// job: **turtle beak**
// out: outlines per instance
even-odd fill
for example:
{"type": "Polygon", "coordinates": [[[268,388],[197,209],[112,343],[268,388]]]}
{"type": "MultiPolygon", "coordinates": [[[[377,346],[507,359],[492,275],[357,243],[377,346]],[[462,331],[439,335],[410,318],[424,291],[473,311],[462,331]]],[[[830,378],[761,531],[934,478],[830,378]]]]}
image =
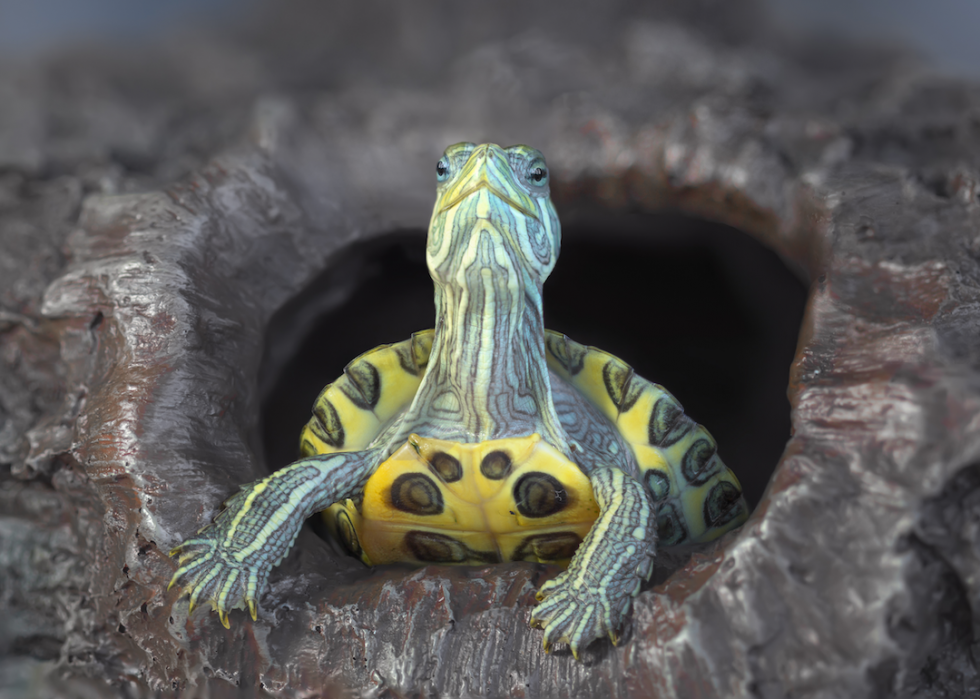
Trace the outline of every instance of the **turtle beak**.
{"type": "Polygon", "coordinates": [[[472,195],[477,194],[484,190],[492,196],[478,203],[476,214],[477,218],[489,218],[494,208],[502,204],[520,212],[525,216],[539,220],[536,205],[530,196],[523,190],[512,172],[507,154],[500,146],[493,144],[482,144],[473,151],[455,182],[442,193],[441,203],[437,210],[440,214],[453,208],[472,195]]]}

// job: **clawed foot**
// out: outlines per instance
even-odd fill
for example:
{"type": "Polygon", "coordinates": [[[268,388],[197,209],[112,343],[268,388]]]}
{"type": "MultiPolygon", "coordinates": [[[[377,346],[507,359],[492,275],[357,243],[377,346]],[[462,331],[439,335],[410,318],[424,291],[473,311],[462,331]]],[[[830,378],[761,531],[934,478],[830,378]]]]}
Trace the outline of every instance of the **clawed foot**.
{"type": "Polygon", "coordinates": [[[179,566],[170,582],[168,590],[178,584],[182,595],[187,592],[190,597],[189,614],[198,604],[210,602],[225,628],[230,628],[229,611],[246,605],[253,620],[257,620],[257,607],[256,596],[260,581],[260,571],[241,562],[219,539],[221,533],[212,526],[205,530],[204,535],[184,542],[172,550],[169,555],[178,557],[179,566]]]}
{"type": "Polygon", "coordinates": [[[547,653],[555,643],[568,643],[576,660],[581,650],[597,639],[607,635],[615,646],[619,640],[619,631],[629,613],[632,601],[652,572],[656,547],[655,518],[645,490],[635,481],[614,468],[601,468],[592,473],[593,488],[602,512],[574,556],[567,570],[541,586],[536,596],[540,603],[532,614],[530,625],[544,630],[543,646],[547,653]]]}
{"type": "Polygon", "coordinates": [[[219,615],[222,624],[229,629],[228,611],[246,604],[254,621],[257,616],[257,596],[264,588],[272,569],[282,561],[294,542],[305,519],[313,513],[362,489],[375,461],[375,452],[364,452],[320,455],[302,459],[261,480],[242,486],[241,491],[227,501],[213,523],[171,551],[169,555],[178,557],[179,565],[169,586],[179,585],[182,593],[189,593],[191,612],[200,602],[210,602],[219,615]]]}
{"type": "Polygon", "coordinates": [[[253,620],[257,620],[257,597],[264,587],[273,567],[279,563],[294,540],[303,516],[302,511],[295,511],[292,517],[277,516],[276,506],[283,496],[267,485],[274,476],[263,481],[243,486],[241,491],[227,501],[213,523],[200,531],[196,537],[189,539],[170,551],[170,556],[177,557],[179,565],[167,589],[177,586],[190,597],[189,613],[200,604],[210,602],[225,628],[230,628],[228,612],[246,605],[253,620]],[[261,493],[266,496],[260,500],[255,497],[261,493]]]}
{"type": "Polygon", "coordinates": [[[607,636],[614,646],[619,644],[621,627],[629,614],[633,599],[639,592],[652,567],[652,559],[647,559],[650,563],[644,563],[639,571],[630,576],[631,581],[624,585],[612,585],[619,592],[610,594],[609,578],[589,580],[586,576],[576,580],[572,571],[566,571],[542,585],[536,596],[540,603],[533,611],[530,622],[532,627],[544,630],[543,646],[546,652],[550,652],[553,645],[559,643],[567,643],[577,661],[581,651],[595,640],[607,636]]]}

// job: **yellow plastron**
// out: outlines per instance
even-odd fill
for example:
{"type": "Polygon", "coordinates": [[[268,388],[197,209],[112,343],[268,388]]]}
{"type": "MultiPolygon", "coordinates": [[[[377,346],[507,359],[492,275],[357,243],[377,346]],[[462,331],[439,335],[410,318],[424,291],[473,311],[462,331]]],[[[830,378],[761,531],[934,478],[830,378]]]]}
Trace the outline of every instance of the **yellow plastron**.
{"type": "Polygon", "coordinates": [[[484,564],[515,560],[528,560],[566,565],[599,514],[588,476],[535,433],[529,437],[501,439],[475,444],[463,444],[414,436],[379,467],[367,484],[359,507],[351,500],[333,505],[325,514],[328,524],[353,553],[370,565],[397,562],[460,564],[484,564]]]}

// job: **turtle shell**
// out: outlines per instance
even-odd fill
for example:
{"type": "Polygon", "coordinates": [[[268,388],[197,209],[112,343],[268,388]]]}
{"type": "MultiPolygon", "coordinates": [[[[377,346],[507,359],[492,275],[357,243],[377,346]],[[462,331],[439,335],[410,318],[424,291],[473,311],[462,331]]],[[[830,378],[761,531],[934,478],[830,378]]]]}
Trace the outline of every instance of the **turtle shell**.
{"type": "Polygon", "coordinates": [[[630,366],[617,357],[594,347],[582,345],[559,333],[546,331],[548,367],[609,421],[628,444],[635,458],[641,480],[657,505],[659,545],[668,547],[695,542],[702,543],[711,541],[743,523],[749,514],[738,479],[718,455],[716,442],[708,430],[685,414],[680,402],[662,386],[651,382],[636,374],[630,366]]]}
{"type": "Polygon", "coordinates": [[[590,483],[584,472],[536,435],[466,444],[413,436],[380,466],[368,482],[359,506],[350,500],[333,506],[326,517],[347,547],[369,565],[401,561],[421,563],[480,564],[527,560],[566,565],[599,514],[590,483]]]}
{"type": "MultiPolygon", "coordinates": [[[[566,564],[599,513],[587,474],[535,434],[469,445],[413,436],[378,467],[359,498],[336,504],[323,513],[329,529],[368,565],[398,561],[474,564],[519,560],[566,564]]],[[[623,462],[617,443],[629,451],[627,470],[645,485],[658,506],[658,536],[663,547],[711,540],[743,523],[748,513],[737,478],[718,456],[716,442],[706,429],[684,414],[681,404],[665,389],[635,374],[628,364],[602,350],[577,343],[560,333],[546,331],[546,354],[554,392],[573,402],[559,416],[572,438],[583,440],[612,433],[615,443],[593,450],[592,459],[623,462]]],[[[352,361],[339,379],[322,390],[300,439],[302,456],[370,448],[411,403],[426,371],[434,331],[415,332],[409,340],[372,349],[352,361]]]]}

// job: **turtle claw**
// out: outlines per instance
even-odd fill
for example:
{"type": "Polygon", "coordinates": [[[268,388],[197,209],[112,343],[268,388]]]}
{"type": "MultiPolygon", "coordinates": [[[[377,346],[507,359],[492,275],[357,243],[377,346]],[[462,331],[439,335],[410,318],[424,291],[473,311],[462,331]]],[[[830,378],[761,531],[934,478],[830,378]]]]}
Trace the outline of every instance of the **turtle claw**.
{"type": "MultiPolygon", "coordinates": [[[[361,472],[350,468],[353,454],[332,454],[300,460],[260,481],[248,484],[225,502],[225,506],[212,523],[199,531],[197,536],[170,550],[170,556],[178,558],[178,567],[168,587],[179,586],[181,596],[189,593],[191,609],[208,600],[226,628],[230,626],[228,612],[234,608],[247,608],[253,620],[257,619],[257,596],[264,588],[273,568],[279,564],[293,544],[306,517],[325,506],[318,498],[325,493],[325,502],[332,502],[348,491],[323,483],[330,478],[339,479],[344,487],[352,487],[346,480],[361,472]]],[[[355,465],[364,468],[370,461],[360,457],[355,465]]]]}
{"type": "Polygon", "coordinates": [[[615,646],[621,639],[619,632],[629,614],[633,598],[640,593],[644,578],[652,571],[655,552],[655,536],[648,533],[648,524],[653,521],[652,512],[641,485],[614,469],[597,469],[592,476],[593,486],[603,513],[580,546],[567,569],[541,586],[536,595],[539,603],[532,613],[530,625],[544,630],[544,645],[546,652],[556,643],[567,643],[576,659],[584,648],[599,638],[608,637],[615,646]],[[616,493],[623,494],[618,500],[612,496],[616,493]]]}
{"type": "Polygon", "coordinates": [[[179,565],[167,588],[179,587],[181,597],[186,593],[189,597],[188,615],[204,603],[209,603],[218,614],[220,621],[225,628],[230,628],[229,611],[235,608],[247,607],[253,620],[257,619],[257,608],[255,593],[262,572],[246,561],[239,561],[228,549],[218,531],[205,530],[204,535],[185,542],[171,551],[170,556],[178,558],[179,565]]]}
{"type": "Polygon", "coordinates": [[[543,646],[547,653],[557,643],[568,644],[573,655],[578,661],[581,651],[601,636],[608,636],[615,644],[620,639],[616,631],[622,620],[622,615],[610,611],[620,605],[612,605],[600,591],[585,589],[576,590],[566,581],[560,581],[560,577],[552,581],[549,589],[542,588],[538,594],[543,600],[532,614],[530,625],[544,630],[543,646]]]}

